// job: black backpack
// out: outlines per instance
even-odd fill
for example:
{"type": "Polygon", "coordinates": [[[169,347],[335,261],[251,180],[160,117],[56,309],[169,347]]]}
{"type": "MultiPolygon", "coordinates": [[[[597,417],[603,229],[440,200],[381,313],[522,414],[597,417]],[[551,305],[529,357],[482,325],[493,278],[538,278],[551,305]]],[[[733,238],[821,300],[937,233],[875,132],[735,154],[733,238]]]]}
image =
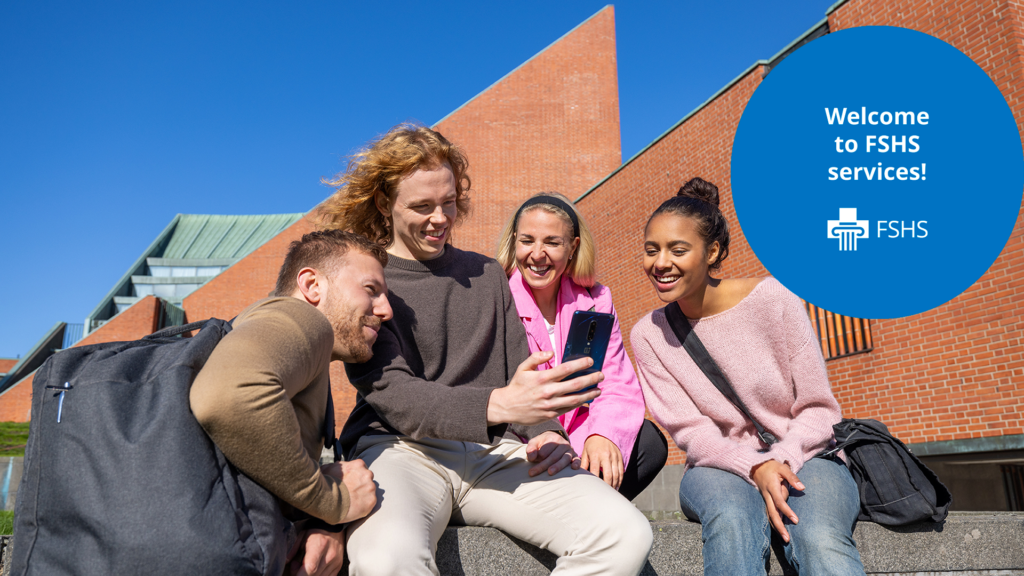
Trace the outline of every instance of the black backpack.
{"type": "MultiPolygon", "coordinates": [[[[951,502],[951,495],[934,473],[915,457],[903,443],[891,435],[885,425],[875,420],[845,419],[833,426],[837,446],[816,456],[830,458],[842,448],[847,457],[847,465],[858,486],[861,504],[859,519],[889,526],[898,526],[924,521],[940,522],[945,519],[951,502]]],[[[716,387],[752,422],[759,437],[765,444],[772,445],[778,440],[749,414],[748,410],[695,333],[676,302],[666,305],[664,310],[673,332],[695,363],[716,387]]]]}
{"type": "Polygon", "coordinates": [[[844,419],[833,427],[837,445],[825,455],[843,449],[847,457],[847,464],[858,486],[861,500],[861,511],[859,519],[891,526],[896,526],[925,521],[941,522],[946,518],[951,501],[951,494],[934,473],[928,468],[899,440],[891,435],[884,423],[868,419],[844,419]]]}
{"type": "Polygon", "coordinates": [[[275,497],[229,464],[198,423],[189,408],[189,391],[193,380],[221,339],[232,329],[229,322],[213,319],[161,331],[134,342],[115,342],[72,348],[55,354],[42,365],[34,376],[30,431],[16,507],[11,575],[53,575],[69,574],[276,575],[283,573],[287,553],[297,537],[293,525],[285,518],[275,497]],[[193,338],[170,337],[201,326],[193,338]]]}

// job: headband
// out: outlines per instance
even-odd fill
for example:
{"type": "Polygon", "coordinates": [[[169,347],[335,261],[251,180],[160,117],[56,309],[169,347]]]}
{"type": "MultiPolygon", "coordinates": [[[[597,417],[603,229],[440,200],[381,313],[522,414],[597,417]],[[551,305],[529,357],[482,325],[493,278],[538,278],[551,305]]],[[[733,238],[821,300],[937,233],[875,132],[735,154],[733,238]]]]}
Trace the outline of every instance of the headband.
{"type": "Polygon", "coordinates": [[[562,200],[556,197],[544,195],[540,195],[531,198],[521,205],[515,216],[515,223],[513,229],[518,229],[518,220],[525,209],[531,206],[542,204],[550,205],[562,209],[568,216],[572,222],[573,228],[573,238],[579,237],[579,222],[575,210],[568,204],[562,200]]]}

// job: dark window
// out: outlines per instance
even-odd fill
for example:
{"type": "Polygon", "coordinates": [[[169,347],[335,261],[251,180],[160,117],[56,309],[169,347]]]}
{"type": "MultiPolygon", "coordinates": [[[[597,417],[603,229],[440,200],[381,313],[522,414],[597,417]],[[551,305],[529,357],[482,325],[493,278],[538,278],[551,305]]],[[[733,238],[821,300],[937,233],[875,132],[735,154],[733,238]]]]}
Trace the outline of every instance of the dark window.
{"type": "Polygon", "coordinates": [[[1024,465],[1010,464],[1001,465],[1001,467],[1008,505],[1010,511],[1024,511],[1024,465]]]}

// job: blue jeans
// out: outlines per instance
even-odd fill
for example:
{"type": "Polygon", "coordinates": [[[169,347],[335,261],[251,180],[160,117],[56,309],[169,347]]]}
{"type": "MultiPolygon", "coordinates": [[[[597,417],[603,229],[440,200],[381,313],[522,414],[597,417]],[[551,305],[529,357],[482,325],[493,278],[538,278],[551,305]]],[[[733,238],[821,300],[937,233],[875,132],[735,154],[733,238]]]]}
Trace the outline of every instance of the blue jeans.
{"type": "MultiPolygon", "coordinates": [[[[697,467],[686,471],[680,484],[680,501],[683,512],[689,518],[702,524],[704,571],[705,576],[729,576],[766,575],[772,532],[763,498],[755,487],[733,473],[711,468],[697,467]]],[[[786,559],[802,575],[864,575],[864,570],[852,533],[859,511],[859,497],[856,485],[845,465],[839,461],[815,458],[805,464],[798,475],[807,489],[803,492],[791,489],[788,503],[799,519],[798,525],[784,519],[791,539],[784,547],[786,559]]]]}

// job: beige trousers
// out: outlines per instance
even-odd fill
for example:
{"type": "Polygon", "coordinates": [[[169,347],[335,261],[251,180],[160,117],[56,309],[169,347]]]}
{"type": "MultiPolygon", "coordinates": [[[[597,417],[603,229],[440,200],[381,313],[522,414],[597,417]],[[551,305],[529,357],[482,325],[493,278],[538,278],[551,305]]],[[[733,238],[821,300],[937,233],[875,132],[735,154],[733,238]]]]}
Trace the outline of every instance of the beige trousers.
{"type": "Polygon", "coordinates": [[[505,439],[495,446],[464,442],[391,436],[368,436],[358,441],[356,458],[364,459],[378,485],[378,503],[369,516],[347,527],[347,551],[350,562],[350,575],[438,575],[434,557],[437,543],[447,524],[496,527],[517,538],[553,552],[558,558],[553,575],[637,575],[644,565],[653,541],[649,521],[628,501],[590,472],[567,468],[551,477],[545,472],[531,479],[524,443],[505,439]]]}

